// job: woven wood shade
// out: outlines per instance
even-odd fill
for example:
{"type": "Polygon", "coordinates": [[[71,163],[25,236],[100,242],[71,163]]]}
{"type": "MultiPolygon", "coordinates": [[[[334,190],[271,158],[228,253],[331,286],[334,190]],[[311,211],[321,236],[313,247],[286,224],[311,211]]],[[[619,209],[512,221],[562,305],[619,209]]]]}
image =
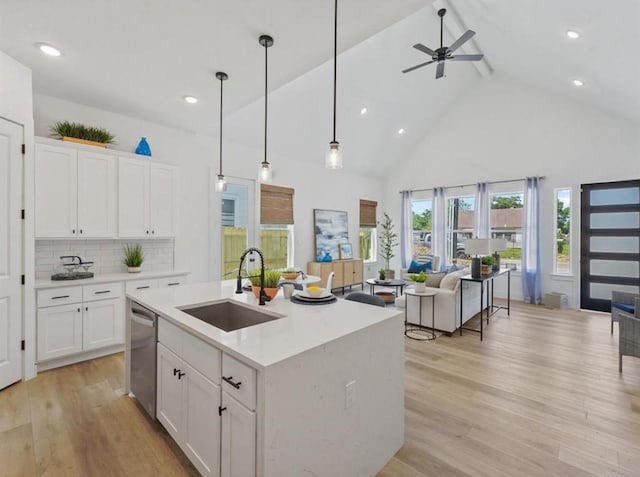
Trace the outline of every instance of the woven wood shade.
{"type": "Polygon", "coordinates": [[[377,203],[376,201],[364,200],[360,199],[360,227],[376,227],[376,215],[377,203]]]}
{"type": "Polygon", "coordinates": [[[261,184],[261,215],[260,224],[294,224],[293,213],[293,201],[294,189],[290,188],[265,184],[261,184]]]}

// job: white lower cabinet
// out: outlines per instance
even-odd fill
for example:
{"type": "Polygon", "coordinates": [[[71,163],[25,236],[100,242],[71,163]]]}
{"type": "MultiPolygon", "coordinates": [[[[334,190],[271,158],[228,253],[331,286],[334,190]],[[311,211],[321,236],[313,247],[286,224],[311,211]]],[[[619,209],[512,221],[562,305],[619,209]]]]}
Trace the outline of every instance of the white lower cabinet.
{"type": "Polygon", "coordinates": [[[221,477],[251,477],[255,476],[256,461],[255,463],[256,450],[255,446],[256,440],[256,412],[249,410],[223,390],[222,395],[222,419],[221,434],[222,438],[221,447],[221,477]]]}
{"type": "Polygon", "coordinates": [[[104,300],[85,303],[83,304],[84,308],[82,318],[82,346],[83,350],[89,350],[122,343],[124,338],[124,322],[122,318],[122,301],[118,298],[104,300]]]}
{"type": "Polygon", "coordinates": [[[82,351],[83,340],[82,333],[82,311],[81,304],[70,304],[38,309],[37,332],[38,336],[37,343],[37,355],[38,361],[42,361],[60,357],[76,353],[82,351]]]}
{"type": "MultiPolygon", "coordinates": [[[[249,387],[249,395],[255,396],[255,379],[252,368],[236,374],[246,380],[236,382],[232,376],[226,376],[224,391],[221,387],[220,378],[225,360],[229,357],[213,346],[193,336],[161,318],[159,322],[157,362],[157,407],[156,416],[201,474],[206,476],[251,477],[256,476],[256,412],[243,404],[225,390],[228,382],[231,393],[249,387]]],[[[235,368],[230,368],[238,372],[244,364],[234,360],[235,368]]]]}

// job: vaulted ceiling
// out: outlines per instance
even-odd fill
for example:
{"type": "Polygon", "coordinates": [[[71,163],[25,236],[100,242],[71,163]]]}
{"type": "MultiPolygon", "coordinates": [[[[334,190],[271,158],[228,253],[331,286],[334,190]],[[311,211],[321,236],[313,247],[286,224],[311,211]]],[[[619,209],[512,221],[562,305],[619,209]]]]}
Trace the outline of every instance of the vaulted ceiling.
{"type": "MultiPolygon", "coordinates": [[[[36,92],[204,134],[216,135],[220,86],[212,74],[223,69],[231,77],[225,85],[225,130],[230,140],[262,148],[264,51],[256,39],[264,32],[275,37],[275,46],[269,50],[270,90],[269,130],[270,151],[309,161],[321,161],[331,135],[332,23],[333,3],[307,0],[180,0],[99,0],[15,1],[3,0],[0,21],[0,48],[32,69],[36,92]],[[54,59],[43,56],[34,45],[44,41],[61,48],[64,56],[54,59]],[[190,94],[201,99],[197,105],[187,105],[181,97],[190,94]]],[[[348,169],[380,177],[409,152],[454,101],[463,101],[480,81],[491,81],[491,75],[483,77],[470,63],[448,64],[446,77],[436,81],[434,67],[426,67],[403,76],[400,70],[426,60],[423,54],[410,47],[416,42],[438,47],[439,27],[436,9],[444,4],[443,0],[339,0],[338,139],[343,145],[348,169]],[[367,114],[360,115],[361,107],[367,107],[367,114]]],[[[489,69],[516,82],[527,83],[640,123],[640,62],[635,59],[635,48],[640,45],[640,4],[635,0],[618,0],[609,4],[594,0],[518,0],[450,0],[446,5],[453,13],[445,18],[445,44],[451,43],[461,28],[478,32],[466,52],[483,52],[489,69]],[[574,29],[582,36],[576,40],[566,38],[567,29],[574,29]],[[578,89],[571,80],[580,78],[585,84],[578,89]]]]}

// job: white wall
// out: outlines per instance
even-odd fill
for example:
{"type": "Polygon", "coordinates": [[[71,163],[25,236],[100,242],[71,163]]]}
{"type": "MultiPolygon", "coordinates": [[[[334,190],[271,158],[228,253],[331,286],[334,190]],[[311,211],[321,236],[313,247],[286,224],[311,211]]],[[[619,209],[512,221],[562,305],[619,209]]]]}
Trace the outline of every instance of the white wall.
{"type": "MultiPolygon", "coordinates": [[[[396,169],[385,184],[385,202],[396,224],[400,224],[400,190],[416,189],[519,178],[536,175],[546,176],[541,189],[542,226],[541,231],[542,249],[543,292],[558,291],[569,294],[571,306],[579,306],[579,209],[580,184],[633,179],[640,177],[640,126],[612,116],[604,112],[494,74],[462,94],[410,156],[398,161],[396,169]],[[555,207],[554,188],[572,187],[572,257],[574,276],[569,278],[552,276],[554,236],[553,212],[555,207]]],[[[512,280],[512,297],[522,299],[520,279],[512,280]]],[[[399,267],[399,258],[395,258],[395,268],[399,267]]]]}
{"type": "MultiPolygon", "coordinates": [[[[49,136],[49,126],[55,121],[68,120],[106,128],[115,134],[117,143],[114,148],[133,152],[141,136],[147,137],[153,156],[160,160],[176,164],[179,168],[178,232],[175,255],[177,268],[191,271],[191,282],[205,281],[215,276],[211,271],[213,260],[218,265],[220,257],[210,257],[210,240],[219,241],[219,233],[211,233],[210,188],[211,173],[217,173],[218,157],[218,138],[195,134],[42,95],[34,95],[34,109],[36,136],[49,136]]],[[[316,151],[317,165],[302,164],[299,160],[273,156],[268,157],[274,168],[274,184],[295,188],[294,207],[296,265],[306,268],[306,262],[314,259],[313,208],[348,210],[350,239],[357,255],[359,206],[359,199],[381,200],[381,183],[377,180],[359,177],[344,171],[329,171],[324,168],[324,150],[316,151]]],[[[223,171],[225,175],[252,179],[256,177],[263,151],[225,142],[223,171]]],[[[299,157],[307,156],[314,151],[299,151],[299,157]]]]}

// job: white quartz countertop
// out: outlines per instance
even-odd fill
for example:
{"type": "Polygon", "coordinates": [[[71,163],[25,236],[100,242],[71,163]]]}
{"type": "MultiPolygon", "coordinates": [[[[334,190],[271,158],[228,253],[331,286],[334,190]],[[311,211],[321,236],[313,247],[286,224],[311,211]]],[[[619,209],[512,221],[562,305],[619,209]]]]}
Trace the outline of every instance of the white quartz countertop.
{"type": "Polygon", "coordinates": [[[402,313],[394,308],[384,308],[341,299],[334,303],[322,305],[308,305],[296,304],[284,298],[280,290],[275,299],[263,306],[258,306],[258,301],[250,291],[235,295],[235,280],[194,284],[173,287],[168,289],[144,290],[127,293],[127,296],[185,330],[258,368],[263,368],[389,319],[402,319],[402,313]],[[226,332],[202,321],[178,309],[225,301],[232,301],[254,307],[260,311],[284,316],[278,319],[230,332],[226,332]]]}
{"type": "Polygon", "coordinates": [[[91,278],[72,280],[59,280],[55,281],[50,279],[42,280],[35,280],[34,289],[39,289],[56,288],[72,286],[79,286],[122,281],[127,281],[160,278],[171,276],[185,276],[191,272],[180,270],[173,271],[152,271],[136,273],[126,273],[104,274],[96,275],[91,278]]]}

